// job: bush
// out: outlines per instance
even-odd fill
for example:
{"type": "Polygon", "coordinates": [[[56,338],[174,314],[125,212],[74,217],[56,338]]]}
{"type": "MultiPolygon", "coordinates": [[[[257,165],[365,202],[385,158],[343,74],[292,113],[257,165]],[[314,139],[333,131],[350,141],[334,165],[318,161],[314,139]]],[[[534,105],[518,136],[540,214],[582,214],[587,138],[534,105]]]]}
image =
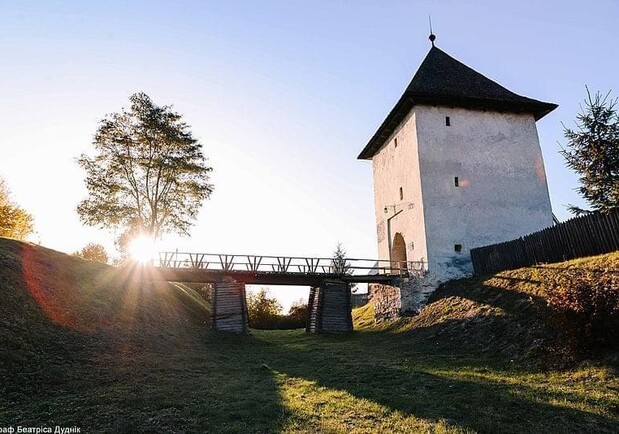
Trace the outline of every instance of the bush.
{"type": "Polygon", "coordinates": [[[89,260],[96,261],[107,264],[109,260],[108,254],[103,246],[99,244],[93,243],[88,243],[84,248],[79,251],[75,252],[74,255],[83,259],[89,260]]]}
{"type": "Polygon", "coordinates": [[[250,327],[260,329],[273,329],[278,322],[278,318],[282,308],[276,298],[270,296],[267,289],[261,288],[256,294],[250,293],[247,296],[247,305],[250,327]]]}
{"type": "Polygon", "coordinates": [[[247,304],[249,320],[249,326],[258,329],[292,329],[305,328],[306,324],[307,311],[307,307],[302,300],[295,302],[290,309],[288,315],[281,315],[282,307],[276,298],[270,296],[268,292],[265,288],[261,288],[256,294],[249,293],[247,297],[247,304]]]}
{"type": "Polygon", "coordinates": [[[302,300],[297,300],[299,301],[294,302],[289,310],[288,315],[280,315],[278,320],[277,329],[294,329],[305,328],[306,326],[308,308],[307,307],[307,303],[302,300]]]}
{"type": "Polygon", "coordinates": [[[193,290],[200,295],[203,299],[209,303],[212,303],[212,299],[214,284],[210,283],[195,283],[187,282],[182,284],[193,290]]]}
{"type": "Polygon", "coordinates": [[[569,269],[557,276],[548,292],[548,304],[556,312],[559,326],[568,339],[568,343],[579,351],[583,351],[602,348],[617,344],[619,340],[619,273],[612,271],[599,271],[575,269],[569,269]]]}

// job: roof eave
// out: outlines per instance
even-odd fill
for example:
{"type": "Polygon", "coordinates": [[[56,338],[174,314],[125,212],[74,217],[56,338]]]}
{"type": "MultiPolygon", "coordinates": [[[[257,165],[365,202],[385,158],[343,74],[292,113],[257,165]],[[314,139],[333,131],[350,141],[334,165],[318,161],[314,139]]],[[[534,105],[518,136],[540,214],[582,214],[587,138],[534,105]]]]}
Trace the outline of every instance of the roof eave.
{"type": "Polygon", "coordinates": [[[506,112],[519,113],[532,113],[536,122],[558,107],[556,104],[533,100],[524,104],[522,103],[493,100],[470,98],[444,96],[413,94],[409,95],[404,94],[394,107],[356,159],[364,160],[368,160],[372,158],[385,143],[399,124],[408,114],[413,107],[418,104],[430,104],[444,106],[481,109],[483,110],[490,109],[506,112]]]}
{"type": "Polygon", "coordinates": [[[410,111],[415,104],[415,101],[408,95],[404,94],[396,104],[368,142],[368,143],[357,157],[360,160],[369,160],[375,155],[378,150],[387,140],[400,123],[410,111]],[[392,128],[390,124],[396,124],[392,128]],[[375,146],[379,143],[378,147],[375,146]]]}

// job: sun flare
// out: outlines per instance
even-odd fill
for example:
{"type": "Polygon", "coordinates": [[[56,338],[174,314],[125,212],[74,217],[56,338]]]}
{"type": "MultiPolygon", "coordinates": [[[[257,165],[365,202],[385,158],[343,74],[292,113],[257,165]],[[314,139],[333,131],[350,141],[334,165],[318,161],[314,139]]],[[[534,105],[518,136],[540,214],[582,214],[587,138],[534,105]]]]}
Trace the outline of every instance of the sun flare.
{"type": "Polygon", "coordinates": [[[139,235],[129,243],[128,249],[130,256],[133,260],[142,264],[146,264],[151,262],[154,260],[157,253],[157,245],[154,239],[150,237],[143,235],[139,235]]]}

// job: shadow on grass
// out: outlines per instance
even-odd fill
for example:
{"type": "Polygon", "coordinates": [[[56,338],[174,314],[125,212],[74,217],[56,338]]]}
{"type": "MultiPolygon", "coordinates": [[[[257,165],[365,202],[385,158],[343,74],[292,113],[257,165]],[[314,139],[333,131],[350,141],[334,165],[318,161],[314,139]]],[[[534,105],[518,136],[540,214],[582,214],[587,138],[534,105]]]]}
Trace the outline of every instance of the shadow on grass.
{"type": "MultiPolygon", "coordinates": [[[[467,299],[482,305],[486,304],[503,310],[505,313],[521,317],[532,314],[540,317],[548,313],[549,309],[545,298],[534,294],[489,285],[479,282],[464,288],[454,285],[447,290],[440,291],[430,299],[430,303],[435,302],[445,297],[455,296],[467,299]]],[[[516,280],[511,278],[497,277],[506,280],[516,280]]]]}
{"type": "MultiPolygon", "coordinates": [[[[491,375],[462,375],[480,368],[493,372],[501,371],[506,360],[496,356],[497,343],[510,340],[512,323],[497,323],[495,318],[476,324],[477,318],[447,321],[424,329],[422,336],[359,333],[330,336],[313,336],[298,332],[254,332],[252,336],[231,336],[211,333],[189,317],[183,304],[191,302],[160,292],[137,291],[129,294],[114,281],[104,298],[89,281],[90,273],[56,276],[57,282],[77,283],[84,298],[80,314],[69,318],[89,328],[98,321],[103,325],[97,335],[54,324],[26,287],[45,283],[41,280],[23,281],[23,269],[4,270],[3,278],[22,286],[0,294],[2,305],[13,312],[0,318],[0,346],[9,342],[18,361],[11,362],[11,371],[0,372],[0,421],[5,425],[40,426],[50,425],[81,426],[84,432],[275,432],[289,428],[292,420],[300,421],[302,429],[321,429],[320,422],[325,415],[319,408],[309,419],[299,418],[286,402],[285,389],[281,377],[305,379],[330,390],[343,391],[359,399],[382,405],[388,410],[434,422],[444,420],[458,426],[484,432],[611,432],[617,430],[617,419],[576,409],[586,398],[491,379],[491,375]],[[127,328],[106,319],[108,313],[127,328]],[[124,315],[112,315],[119,308],[124,315]],[[106,315],[90,317],[100,311],[106,315]]],[[[527,316],[505,304],[498,296],[501,289],[486,286],[485,292],[466,294],[472,300],[512,309],[508,314],[526,320],[527,316]]],[[[54,271],[52,263],[32,257],[37,276],[54,271]]],[[[336,401],[331,417],[343,419],[347,416],[336,401]]],[[[525,310],[529,301],[512,294],[525,310]]],[[[41,285],[42,297],[54,288],[41,285]]],[[[66,292],[66,300],[72,302],[72,292],[66,292]]],[[[62,314],[61,308],[49,312],[62,314]]]]}
{"type": "Polygon", "coordinates": [[[356,339],[330,336],[318,336],[312,338],[318,341],[304,349],[300,345],[292,352],[289,344],[281,348],[276,344],[270,345],[268,362],[274,371],[290,377],[308,380],[328,389],[347,392],[357,398],[368,400],[386,407],[392,412],[399,412],[432,422],[445,421],[449,424],[481,432],[542,432],[546,430],[553,432],[617,432],[618,420],[605,416],[549,403],[580,402],[579,398],[568,393],[554,392],[518,385],[489,380],[481,376],[470,378],[451,378],[435,372],[439,367],[457,376],[460,365],[457,360],[446,358],[436,360],[423,354],[416,357],[414,352],[389,354],[380,345],[374,349],[357,347],[357,351],[347,354],[336,347],[349,349],[356,339]]]}
{"type": "Polygon", "coordinates": [[[279,387],[269,368],[253,356],[264,352],[265,345],[248,336],[243,337],[220,335],[204,332],[200,336],[198,332],[192,342],[185,342],[173,349],[166,345],[160,350],[155,349],[157,342],[151,340],[149,347],[126,345],[108,353],[88,348],[86,359],[78,362],[50,360],[48,366],[24,364],[10,381],[5,381],[1,388],[10,393],[0,397],[0,419],[4,425],[41,426],[56,425],[81,427],[84,432],[113,432],[122,433],[155,432],[206,432],[225,433],[278,431],[291,416],[282,403],[279,387]]]}
{"type": "Polygon", "coordinates": [[[48,250],[8,240],[0,245],[0,345],[0,426],[78,426],[85,432],[263,432],[278,429],[289,416],[282,404],[278,386],[270,371],[253,358],[252,354],[261,352],[264,346],[251,337],[223,336],[206,331],[207,314],[190,293],[171,286],[141,285],[128,275],[129,271],[115,269],[48,250]]]}

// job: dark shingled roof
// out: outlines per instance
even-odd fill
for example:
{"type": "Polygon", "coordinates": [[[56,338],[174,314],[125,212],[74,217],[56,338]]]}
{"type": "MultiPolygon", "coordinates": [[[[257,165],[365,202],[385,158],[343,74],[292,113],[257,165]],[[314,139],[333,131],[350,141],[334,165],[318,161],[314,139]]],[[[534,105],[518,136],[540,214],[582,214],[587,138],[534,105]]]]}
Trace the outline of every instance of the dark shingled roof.
{"type": "Polygon", "coordinates": [[[522,96],[514,93],[453,58],[433,45],[400,99],[360,154],[357,159],[370,159],[380,148],[410,111],[415,104],[423,104],[482,109],[521,113],[532,113],[537,121],[559,106],[555,104],[540,101],[522,96]]]}

